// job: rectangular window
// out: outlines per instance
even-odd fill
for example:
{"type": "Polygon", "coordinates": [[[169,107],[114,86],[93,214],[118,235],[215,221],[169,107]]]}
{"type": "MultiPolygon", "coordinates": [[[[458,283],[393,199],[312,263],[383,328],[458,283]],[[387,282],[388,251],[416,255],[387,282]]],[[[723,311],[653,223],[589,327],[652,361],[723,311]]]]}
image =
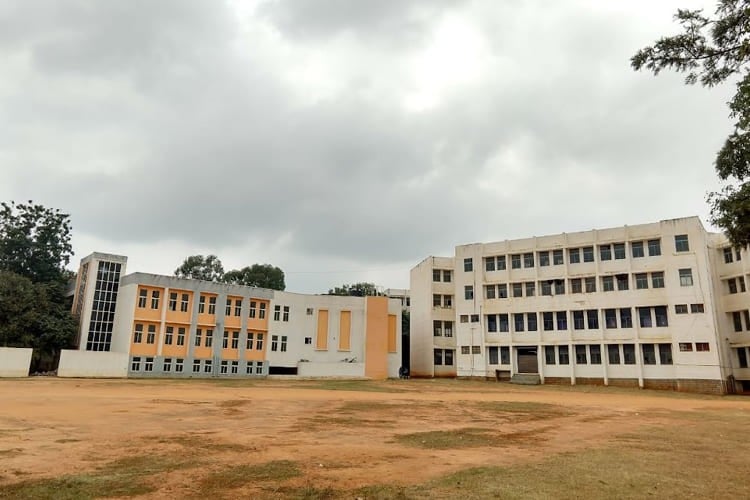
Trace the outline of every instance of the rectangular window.
{"type": "Polygon", "coordinates": [[[251,350],[253,349],[254,339],[254,334],[253,332],[249,332],[247,333],[246,344],[246,348],[247,350],[251,350]]]}
{"type": "Polygon", "coordinates": [[[527,314],[527,327],[528,331],[537,331],[537,313],[535,312],[530,312],[528,313],[527,314]]]}
{"type": "Polygon", "coordinates": [[[647,273],[636,273],[635,275],[635,279],[636,289],[648,289],[648,277],[647,273]]]}
{"type": "Polygon", "coordinates": [[[512,269],[520,269],[521,267],[521,255],[519,254],[512,254],[511,257],[511,265],[512,269]]]}
{"type": "Polygon", "coordinates": [[[582,365],[584,364],[588,364],[587,354],[587,350],[585,345],[576,345],[575,348],[576,360],[576,364],[582,365]]]}
{"type": "Polygon", "coordinates": [[[620,328],[632,328],[633,325],[632,320],[632,313],[631,308],[620,308],[620,328]]]}
{"type": "Polygon", "coordinates": [[[584,311],[573,311],[573,317],[574,329],[577,330],[581,330],[585,328],[584,313],[584,311]]]}
{"type": "Polygon", "coordinates": [[[225,316],[229,316],[231,315],[232,307],[232,299],[228,298],[226,299],[225,312],[225,316]]]}
{"type": "Polygon", "coordinates": [[[645,256],[644,250],[644,246],[643,241],[635,241],[637,242],[632,242],[630,243],[631,247],[631,253],[633,258],[640,258],[645,256]]]}
{"type": "Polygon", "coordinates": [[[575,279],[570,279],[570,285],[571,293],[575,294],[578,293],[582,293],[582,280],[579,278],[573,278],[575,279]]]}
{"type": "Polygon", "coordinates": [[[433,269],[432,273],[433,277],[433,282],[440,282],[441,280],[441,270],[433,269]]]}
{"type": "Polygon", "coordinates": [[[504,365],[506,365],[510,364],[510,350],[508,346],[501,346],[500,349],[500,363],[504,365]]]}
{"type": "Polygon", "coordinates": [[[170,293],[169,299],[168,308],[171,311],[176,311],[177,309],[177,302],[178,294],[176,293],[170,293]]]}
{"type": "Polygon", "coordinates": [[[494,299],[496,296],[496,286],[494,285],[486,285],[485,288],[485,297],[488,299],[494,299]]]}
{"type": "Polygon", "coordinates": [[[433,320],[433,335],[434,337],[438,337],[442,336],[442,321],[438,320],[433,320]]]}
{"type": "Polygon", "coordinates": [[[468,323],[469,321],[469,316],[467,315],[460,315],[460,322],[463,323],[468,323]]]}
{"type": "Polygon", "coordinates": [[[485,263],[485,270],[488,272],[495,271],[496,267],[495,263],[496,263],[495,257],[494,256],[492,257],[487,257],[484,259],[485,263]]]}
{"type": "Polygon", "coordinates": [[[649,256],[660,256],[661,254],[660,239],[655,239],[653,240],[648,240],[648,248],[649,256]]]}
{"type": "Polygon", "coordinates": [[[498,298],[507,298],[508,296],[508,289],[507,284],[499,284],[498,287],[498,298]]]}
{"type": "Polygon", "coordinates": [[[263,349],[264,334],[262,333],[258,333],[257,336],[256,346],[256,350],[262,351],[263,349]]]}
{"type": "Polygon", "coordinates": [[[620,353],[619,346],[615,344],[609,344],[607,347],[608,356],[608,360],[609,364],[620,364],[620,353]]]}
{"type": "Polygon", "coordinates": [[[177,343],[175,343],[179,346],[184,346],[185,344],[186,330],[184,327],[178,327],[177,336],[177,343]]]}
{"type": "Polygon", "coordinates": [[[481,347],[479,346],[472,346],[472,354],[477,355],[477,354],[481,354],[481,347]]]}
{"type": "Polygon", "coordinates": [[[229,332],[227,331],[223,332],[222,347],[224,349],[227,349],[229,345],[229,332]]]}
{"type": "Polygon", "coordinates": [[[623,354],[624,364],[636,364],[635,348],[635,344],[623,344],[623,354]]]}
{"type": "Polygon", "coordinates": [[[524,267],[527,268],[533,268],[534,266],[534,254],[532,253],[525,253],[524,256],[524,267]]]}
{"type": "Polygon", "coordinates": [[[156,326],[154,325],[149,325],[148,328],[147,339],[146,343],[149,344],[155,344],[156,326]]]}
{"type": "Polygon", "coordinates": [[[590,345],[589,347],[590,359],[590,363],[593,365],[597,365],[601,364],[601,345],[590,345]]]}
{"type": "Polygon", "coordinates": [[[523,332],[524,330],[524,314],[522,313],[515,313],[513,314],[514,320],[514,331],[517,332],[523,332]]]}
{"type": "Polygon", "coordinates": [[[135,344],[139,344],[142,342],[143,330],[143,324],[136,324],[134,330],[133,339],[133,343],[135,344]]]}
{"type": "Polygon", "coordinates": [[[729,294],[736,294],[737,292],[737,287],[736,282],[734,278],[732,278],[727,280],[728,290],[729,290],[729,294]]]}
{"type": "Polygon", "coordinates": [[[665,284],[664,283],[664,273],[662,272],[654,272],[652,273],[651,274],[652,284],[652,288],[664,288],[665,284]]]}
{"type": "Polygon", "coordinates": [[[471,351],[470,350],[470,346],[461,346],[461,354],[464,355],[469,355],[471,351]]]}
{"type": "Polygon", "coordinates": [[[452,337],[453,335],[453,321],[444,321],[443,326],[443,333],[445,337],[452,337]]]}
{"type": "Polygon", "coordinates": [[[676,252],[689,252],[689,246],[688,235],[675,235],[675,248],[676,252]]]}
{"type": "Polygon", "coordinates": [[[527,297],[531,297],[535,296],[535,282],[526,282],[525,285],[525,289],[526,295],[527,297]]]}
{"type": "Polygon", "coordinates": [[[234,308],[234,316],[237,317],[241,317],[242,299],[235,299],[234,308]]]}
{"type": "Polygon", "coordinates": [[[748,362],[746,350],[744,347],[742,347],[737,349],[738,361],[740,369],[741,368],[748,368],[748,362]]]}
{"type": "Polygon", "coordinates": [[[167,326],[165,330],[165,335],[164,344],[167,345],[172,345],[173,341],[173,337],[174,329],[172,326],[167,326]]]}
{"type": "Polygon", "coordinates": [[[734,331],[736,332],[740,332],[743,330],[742,325],[742,316],[740,312],[736,311],[737,312],[732,312],[734,331]]]}
{"type": "Polygon", "coordinates": [[[516,298],[523,297],[523,284],[521,283],[513,283],[512,285],[513,297],[516,298]]]}
{"type": "Polygon", "coordinates": [[[541,294],[543,296],[552,296],[552,280],[545,280],[547,281],[542,281],[540,282],[541,294]]]}
{"type": "Polygon", "coordinates": [[[553,265],[564,265],[563,250],[559,249],[553,251],[553,265]]]}
{"type": "Polygon", "coordinates": [[[746,292],[746,288],[745,281],[743,276],[741,276],[737,278],[737,279],[740,289],[741,294],[746,292]]]}
{"type": "Polygon", "coordinates": [[[599,329],[598,316],[598,310],[594,309],[594,310],[586,310],[587,320],[587,329],[599,329]]]}
{"type": "Polygon", "coordinates": [[[304,344],[307,345],[312,345],[312,337],[305,337],[304,340],[304,344]]]}
{"type": "Polygon", "coordinates": [[[613,245],[614,253],[614,258],[617,260],[621,260],[626,258],[626,256],[625,243],[616,243],[613,245]]]}
{"type": "Polygon", "coordinates": [[[443,307],[446,308],[452,308],[452,295],[444,295],[443,298],[443,307]]]}
{"type": "Polygon", "coordinates": [[[278,350],[278,336],[276,335],[272,335],[271,340],[271,351],[275,351],[274,352],[278,350]]]}
{"type": "Polygon", "coordinates": [[[265,319],[266,315],[266,311],[267,305],[265,302],[260,302],[259,305],[259,313],[258,318],[261,319],[265,319]]]}
{"type": "Polygon", "coordinates": [[[212,360],[204,360],[204,373],[211,373],[212,371],[212,360]]]}
{"type": "Polygon", "coordinates": [[[639,316],[639,324],[641,328],[648,328],[652,327],[652,323],[651,308],[649,307],[638,307],[637,309],[639,316]]]}
{"type": "Polygon", "coordinates": [[[273,320],[276,321],[280,321],[281,313],[281,306],[279,305],[275,305],[274,307],[274,311],[273,320]]]}
{"type": "Polygon", "coordinates": [[[198,314],[204,314],[205,312],[206,298],[204,295],[200,295],[199,300],[198,314]]]}
{"type": "Polygon", "coordinates": [[[153,290],[151,296],[151,308],[154,309],[159,309],[160,292],[155,290],[153,290]]]}
{"type": "Polygon", "coordinates": [[[500,271],[502,270],[506,270],[506,258],[503,254],[503,256],[497,256],[496,261],[496,270],[500,271]]]}
{"type": "Polygon", "coordinates": [[[605,323],[605,328],[610,329],[617,329],[617,324],[616,309],[604,309],[605,323]]]}
{"type": "Polygon", "coordinates": [[[434,349],[434,356],[433,361],[435,366],[442,366],[443,362],[443,350],[441,349],[434,349]]]}
{"type": "Polygon", "coordinates": [[[509,330],[509,315],[507,314],[502,314],[498,315],[498,328],[499,332],[508,332],[509,330]]]}
{"type": "Polygon", "coordinates": [[[595,277],[588,277],[584,278],[585,289],[586,293],[595,293],[596,291],[596,281],[595,277]]]}
{"type": "Polygon", "coordinates": [[[206,330],[205,347],[212,347],[213,334],[213,330],[212,329],[208,329],[206,330]]]}
{"type": "Polygon", "coordinates": [[[144,289],[139,290],[138,308],[146,308],[148,297],[148,290],[144,289]]]}
{"type": "Polygon", "coordinates": [[[655,365],[656,363],[655,347],[654,344],[642,344],[642,348],[643,362],[644,365],[655,365]]]}
{"type": "Polygon", "coordinates": [[[154,362],[154,358],[152,357],[146,357],[145,360],[144,367],[144,371],[148,372],[152,372],[153,370],[154,362]]]}
{"type": "Polygon", "coordinates": [[[565,280],[561,279],[556,279],[554,282],[554,287],[555,295],[561,295],[565,294],[565,280]]]}
{"type": "Polygon", "coordinates": [[[689,268],[684,269],[679,269],[680,286],[692,286],[693,284],[692,270],[689,268]]]}
{"type": "Polygon", "coordinates": [[[469,272],[473,271],[473,259],[471,258],[464,258],[464,270],[465,272],[469,272]]]}
{"type": "Polygon", "coordinates": [[[183,312],[188,312],[189,304],[189,294],[187,294],[183,293],[182,295],[181,293],[181,298],[180,311],[183,312]]]}
{"type": "Polygon", "coordinates": [[[433,307],[441,307],[441,302],[442,304],[441,298],[442,298],[440,294],[433,294],[433,307]]]}
{"type": "Polygon", "coordinates": [[[692,304],[690,305],[691,311],[691,313],[704,313],[704,304],[700,303],[701,304],[692,304]]]}
{"type": "Polygon", "coordinates": [[[667,306],[654,306],[655,323],[657,327],[668,327],[668,323],[667,306]]]}
{"type": "Polygon", "coordinates": [[[281,340],[280,349],[281,352],[286,352],[287,350],[287,345],[288,337],[286,336],[281,336],[281,340]]]}
{"type": "Polygon", "coordinates": [[[231,348],[234,349],[238,349],[239,345],[239,333],[240,332],[236,331],[232,333],[231,348]]]}
{"type": "Polygon", "coordinates": [[[573,264],[576,263],[580,263],[581,259],[580,254],[580,249],[578,248],[571,248],[573,249],[568,249],[569,261],[569,263],[573,264]]]}
{"type": "Polygon", "coordinates": [[[583,247],[582,252],[583,250],[583,258],[584,262],[594,262],[594,247],[592,246],[586,246],[588,247],[583,247]]]}
{"type": "Polygon", "coordinates": [[[216,307],[217,297],[213,296],[211,296],[210,298],[209,296],[209,301],[208,314],[211,315],[215,315],[216,313],[216,307]]]}
{"type": "Polygon", "coordinates": [[[706,352],[710,351],[709,343],[707,342],[697,342],[695,343],[696,351],[701,352],[706,352]]]}
{"type": "Polygon", "coordinates": [[[140,371],[140,367],[141,359],[140,357],[133,357],[132,360],[131,367],[131,371],[140,371]]]}
{"type": "Polygon", "coordinates": [[[675,307],[675,314],[687,314],[688,312],[688,308],[687,304],[676,304],[675,307]]]}
{"type": "Polygon", "coordinates": [[[601,245],[599,246],[600,256],[600,260],[603,261],[607,261],[612,260],[612,256],[611,245],[606,244],[608,245],[601,245]]]}
{"type": "Polygon", "coordinates": [[[545,346],[545,363],[548,365],[556,365],[555,347],[553,346],[545,346]]]}
{"type": "Polygon", "coordinates": [[[290,306],[284,306],[283,309],[282,321],[287,322],[289,321],[290,311],[290,306]]]}
{"type": "Polygon", "coordinates": [[[231,364],[231,372],[232,374],[236,374],[238,373],[238,369],[239,363],[238,361],[232,361],[231,364]]]}
{"type": "Polygon", "coordinates": [[[184,368],[184,359],[182,358],[177,358],[175,364],[175,372],[180,373],[182,373],[184,368]]]}
{"type": "Polygon", "coordinates": [[[557,330],[568,330],[568,311],[558,311],[555,315],[557,318],[557,330]]]}
{"type": "Polygon", "coordinates": [[[550,265],[550,258],[549,251],[540,251],[539,253],[538,251],[539,266],[541,267],[545,267],[550,265]]]}
{"type": "Polygon", "coordinates": [[[544,331],[550,331],[554,330],[554,313],[552,312],[544,312],[542,313],[543,317],[543,327],[544,331]]]}
{"type": "Polygon", "coordinates": [[[614,291],[614,278],[611,276],[604,276],[601,278],[602,282],[602,290],[605,292],[614,291]]]}
{"type": "Polygon", "coordinates": [[[223,374],[227,374],[228,372],[228,361],[221,361],[220,366],[220,373],[223,374]]]}
{"type": "Polygon", "coordinates": [[[443,273],[443,281],[447,283],[451,282],[452,280],[451,271],[447,270],[444,270],[443,273]]]}
{"type": "Polygon", "coordinates": [[[691,352],[693,351],[693,347],[691,343],[689,342],[682,342],[680,343],[679,344],[679,350],[682,352],[691,352]]]}
{"type": "Polygon", "coordinates": [[[745,310],[744,312],[743,310],[745,321],[746,328],[749,332],[750,330],[750,310],[745,310]]]}
{"type": "Polygon", "coordinates": [[[558,352],[559,356],[558,357],[560,366],[561,365],[568,365],[569,363],[569,353],[568,346],[559,346],[558,348],[558,352]]]}
{"type": "Polygon", "coordinates": [[[444,362],[445,366],[453,366],[454,362],[454,350],[450,349],[446,349],[445,351],[444,349],[444,362]]]}
{"type": "MultiPolygon", "coordinates": [[[[497,315],[486,315],[487,332],[493,332],[493,333],[497,332],[497,315]]],[[[441,327],[442,323],[439,321],[435,321],[434,327],[437,328],[441,327]]],[[[436,332],[434,336],[439,336],[436,332]]]]}
{"type": "Polygon", "coordinates": [[[733,262],[733,254],[731,246],[723,249],[724,262],[728,264],[733,262]]]}
{"type": "Polygon", "coordinates": [[[627,274],[619,274],[615,276],[615,278],[617,283],[617,287],[618,291],[625,291],[629,289],[629,278],[627,274]]]}
{"type": "Polygon", "coordinates": [[[489,364],[494,365],[500,364],[499,363],[499,351],[498,347],[492,346],[488,348],[488,352],[489,364]]]}
{"type": "Polygon", "coordinates": [[[200,360],[197,360],[197,359],[193,361],[193,366],[192,370],[195,374],[196,373],[200,372],[200,360]]]}
{"type": "Polygon", "coordinates": [[[473,290],[473,286],[471,285],[465,285],[464,290],[465,300],[473,300],[474,296],[473,290]]]}
{"type": "Polygon", "coordinates": [[[662,365],[673,365],[672,352],[672,344],[658,344],[660,363],[662,365]]]}
{"type": "Polygon", "coordinates": [[[257,303],[258,302],[250,300],[249,305],[249,318],[254,318],[256,317],[257,303]]]}

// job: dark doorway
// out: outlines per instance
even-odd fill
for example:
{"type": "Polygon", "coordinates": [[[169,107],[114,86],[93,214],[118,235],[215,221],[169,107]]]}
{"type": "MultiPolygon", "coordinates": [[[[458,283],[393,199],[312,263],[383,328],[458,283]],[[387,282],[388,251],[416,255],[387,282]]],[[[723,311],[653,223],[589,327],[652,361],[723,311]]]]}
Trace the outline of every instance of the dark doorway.
{"type": "Polygon", "coordinates": [[[538,368],[537,347],[519,347],[517,350],[518,373],[538,373],[538,368]]]}
{"type": "Polygon", "coordinates": [[[269,366],[269,375],[297,375],[297,367],[289,367],[269,366]]]}

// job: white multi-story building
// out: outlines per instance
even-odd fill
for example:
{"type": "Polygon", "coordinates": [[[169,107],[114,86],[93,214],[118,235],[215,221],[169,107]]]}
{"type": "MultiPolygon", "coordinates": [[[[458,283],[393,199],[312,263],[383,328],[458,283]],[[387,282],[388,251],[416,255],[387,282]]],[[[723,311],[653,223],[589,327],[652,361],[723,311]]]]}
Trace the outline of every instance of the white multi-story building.
{"type": "Polygon", "coordinates": [[[725,236],[706,232],[697,216],[639,225],[480,244],[458,245],[454,257],[429,257],[411,270],[411,371],[414,376],[494,377],[569,384],[588,383],[722,393],[750,389],[750,296],[747,292],[748,253],[731,248],[725,236]]]}

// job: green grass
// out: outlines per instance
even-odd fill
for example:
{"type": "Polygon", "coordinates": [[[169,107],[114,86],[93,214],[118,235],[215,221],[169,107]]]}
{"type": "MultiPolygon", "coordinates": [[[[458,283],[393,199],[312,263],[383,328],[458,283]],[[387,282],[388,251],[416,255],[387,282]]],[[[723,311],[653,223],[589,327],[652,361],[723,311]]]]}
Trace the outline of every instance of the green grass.
{"type": "Polygon", "coordinates": [[[429,431],[396,435],[396,441],[409,446],[430,449],[449,449],[474,447],[495,446],[501,441],[500,436],[490,429],[468,427],[453,430],[429,431]]]}
{"type": "Polygon", "coordinates": [[[199,487],[201,496],[207,496],[216,495],[227,490],[238,488],[249,484],[258,482],[275,483],[281,482],[303,475],[295,462],[287,460],[278,460],[259,464],[246,464],[224,467],[205,476],[201,481],[199,487]]]}

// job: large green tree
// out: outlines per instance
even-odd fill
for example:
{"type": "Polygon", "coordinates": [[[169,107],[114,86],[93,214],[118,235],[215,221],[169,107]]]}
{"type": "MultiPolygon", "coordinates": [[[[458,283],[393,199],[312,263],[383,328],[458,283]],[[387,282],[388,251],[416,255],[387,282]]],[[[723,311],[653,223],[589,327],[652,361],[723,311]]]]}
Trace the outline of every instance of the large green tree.
{"type": "Polygon", "coordinates": [[[196,279],[208,281],[221,281],[224,274],[224,269],[222,263],[216,255],[195,255],[186,257],[182,265],[174,271],[174,275],[181,278],[196,279]]]}
{"type": "Polygon", "coordinates": [[[222,281],[231,284],[237,284],[277,290],[281,291],[285,290],[285,274],[280,268],[269,264],[254,264],[251,266],[247,266],[241,269],[228,271],[224,275],[222,281]]]}
{"type": "Polygon", "coordinates": [[[676,35],[661,38],[652,45],[639,50],[631,59],[631,66],[637,70],[646,69],[656,74],[665,69],[686,73],[685,83],[691,84],[699,83],[704,86],[711,87],[736,77],[736,92],[729,103],[730,116],[736,120],[733,131],[726,140],[715,161],[715,167],[719,177],[727,183],[720,192],[710,193],[708,200],[711,206],[711,222],[723,229],[735,246],[742,247],[750,244],[750,0],[719,0],[713,16],[706,15],[702,10],[678,10],[674,19],[680,24],[682,32],[676,35]]]}
{"type": "Polygon", "coordinates": [[[377,286],[373,283],[365,282],[358,282],[360,283],[346,284],[329,289],[328,295],[351,296],[380,296],[384,294],[379,291],[377,286]]]}

